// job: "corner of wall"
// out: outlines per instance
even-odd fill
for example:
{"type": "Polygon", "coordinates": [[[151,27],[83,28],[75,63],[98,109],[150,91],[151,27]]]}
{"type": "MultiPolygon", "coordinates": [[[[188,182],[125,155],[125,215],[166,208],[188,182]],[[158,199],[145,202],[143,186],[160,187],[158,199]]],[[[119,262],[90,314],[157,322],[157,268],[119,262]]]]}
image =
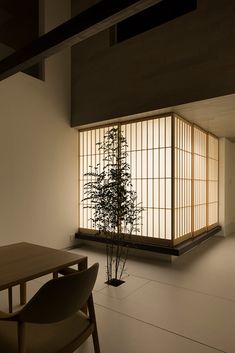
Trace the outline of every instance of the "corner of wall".
{"type": "Polygon", "coordinates": [[[235,194],[235,167],[233,162],[234,160],[233,155],[235,158],[235,144],[231,142],[226,138],[220,138],[219,149],[219,219],[220,223],[222,227],[221,235],[227,236],[235,232],[235,202],[234,198],[235,194]]]}

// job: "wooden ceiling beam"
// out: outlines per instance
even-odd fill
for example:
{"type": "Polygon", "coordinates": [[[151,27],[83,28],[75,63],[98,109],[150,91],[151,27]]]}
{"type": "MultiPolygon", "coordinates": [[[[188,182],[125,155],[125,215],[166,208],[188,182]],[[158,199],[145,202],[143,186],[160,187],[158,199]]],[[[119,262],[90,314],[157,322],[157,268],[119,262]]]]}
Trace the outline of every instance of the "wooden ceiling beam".
{"type": "Polygon", "coordinates": [[[0,62],[0,81],[20,71],[22,71],[46,58],[67,47],[69,47],[90,37],[139,12],[154,5],[163,0],[101,0],[100,2],[83,12],[74,17],[47,33],[43,35],[25,47],[17,51],[0,62]]]}

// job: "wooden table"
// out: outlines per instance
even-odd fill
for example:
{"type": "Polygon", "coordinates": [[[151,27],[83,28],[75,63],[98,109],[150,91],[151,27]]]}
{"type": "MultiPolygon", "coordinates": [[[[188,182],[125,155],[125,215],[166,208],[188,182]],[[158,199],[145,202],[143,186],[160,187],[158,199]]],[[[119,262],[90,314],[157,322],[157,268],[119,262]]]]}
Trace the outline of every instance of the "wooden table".
{"type": "Polygon", "coordinates": [[[83,270],[87,269],[87,257],[77,254],[70,253],[66,251],[59,250],[24,242],[0,247],[0,290],[8,289],[9,307],[9,312],[12,312],[12,287],[20,284],[20,304],[22,305],[26,303],[26,282],[50,273],[52,273],[55,279],[58,275],[58,271],[73,265],[77,265],[79,270],[83,270]]]}

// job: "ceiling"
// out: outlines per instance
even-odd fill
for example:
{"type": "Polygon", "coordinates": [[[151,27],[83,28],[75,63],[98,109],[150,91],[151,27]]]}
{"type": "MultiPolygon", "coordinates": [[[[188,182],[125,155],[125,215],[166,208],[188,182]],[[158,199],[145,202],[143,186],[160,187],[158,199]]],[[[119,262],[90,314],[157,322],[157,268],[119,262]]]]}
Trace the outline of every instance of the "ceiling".
{"type": "MultiPolygon", "coordinates": [[[[11,54],[27,45],[35,39],[38,38],[39,32],[39,0],[0,0],[0,60],[1,60],[7,57],[11,54]]],[[[24,70],[24,72],[37,78],[41,78],[40,64],[36,64],[24,70]]]]}
{"type": "MultiPolygon", "coordinates": [[[[235,143],[235,94],[228,95],[180,105],[143,113],[132,115],[131,118],[138,118],[144,116],[150,116],[173,111],[177,113],[186,119],[197,124],[203,128],[211,132],[220,137],[226,137],[235,143]]],[[[38,0],[0,0],[0,42],[12,48],[17,49],[30,42],[38,36],[38,0]]],[[[88,2],[73,1],[73,6],[86,3],[86,7],[88,2]]],[[[130,116],[114,120],[125,120],[130,118],[130,116]]],[[[90,3],[98,2],[98,0],[91,0],[90,3]]]]}
{"type": "Polygon", "coordinates": [[[16,50],[23,47],[34,39],[38,37],[38,5],[38,0],[0,0],[0,42],[7,46],[16,50]]]}
{"type": "Polygon", "coordinates": [[[203,128],[213,133],[219,137],[226,137],[235,143],[235,94],[230,94],[232,95],[228,95],[201,101],[182,105],[173,108],[174,111],[184,117],[188,120],[196,123],[203,128]]]}
{"type": "Polygon", "coordinates": [[[180,105],[158,110],[147,113],[149,116],[173,111],[189,121],[197,124],[204,129],[214,134],[219,137],[227,137],[230,141],[235,142],[235,94],[228,95],[195,102],[180,105]]]}
{"type": "MultiPolygon", "coordinates": [[[[171,112],[175,112],[176,113],[187,120],[198,125],[204,129],[214,134],[219,137],[224,137],[228,138],[231,142],[235,142],[235,94],[218,97],[194,102],[165,108],[147,112],[132,115],[110,120],[100,122],[95,125],[101,125],[112,122],[118,122],[146,117],[154,116],[171,112]]],[[[86,124],[88,125],[79,126],[79,128],[89,127],[95,124],[86,124]]]]}

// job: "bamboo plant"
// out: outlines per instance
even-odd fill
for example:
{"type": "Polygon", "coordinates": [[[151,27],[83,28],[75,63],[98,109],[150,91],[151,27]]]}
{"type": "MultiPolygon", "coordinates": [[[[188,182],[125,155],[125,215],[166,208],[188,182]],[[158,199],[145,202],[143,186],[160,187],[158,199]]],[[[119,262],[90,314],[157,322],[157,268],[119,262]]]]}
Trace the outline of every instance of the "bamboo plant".
{"type": "Polygon", "coordinates": [[[128,254],[128,244],[127,240],[131,240],[133,233],[137,233],[143,207],[137,202],[137,193],[133,190],[133,186],[131,180],[130,166],[127,162],[127,149],[128,147],[127,142],[119,125],[108,130],[104,135],[103,141],[98,143],[99,152],[103,155],[103,168],[98,164],[95,166],[89,166],[89,171],[83,175],[89,177],[89,181],[84,186],[84,191],[85,197],[83,200],[84,206],[93,210],[92,222],[99,235],[105,236],[106,240],[107,270],[107,283],[112,285],[117,286],[123,283],[122,278],[128,254]]]}

